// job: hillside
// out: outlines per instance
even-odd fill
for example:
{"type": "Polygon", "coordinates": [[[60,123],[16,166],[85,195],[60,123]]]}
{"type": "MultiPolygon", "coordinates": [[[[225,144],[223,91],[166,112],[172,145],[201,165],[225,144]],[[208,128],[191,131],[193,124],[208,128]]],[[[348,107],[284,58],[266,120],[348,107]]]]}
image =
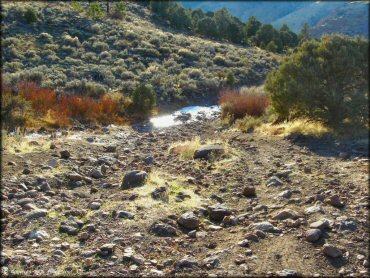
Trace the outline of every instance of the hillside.
{"type": "Polygon", "coordinates": [[[128,2],[126,14],[122,20],[107,18],[96,20],[88,19],[84,13],[73,12],[67,2],[56,2],[52,3],[32,3],[32,7],[38,11],[38,21],[31,24],[25,22],[23,15],[26,4],[4,3],[2,11],[3,21],[2,46],[4,79],[14,82],[20,79],[42,79],[42,86],[56,88],[64,94],[78,92],[83,79],[104,91],[115,90],[129,95],[138,84],[146,83],[154,86],[160,102],[195,102],[200,100],[214,102],[220,88],[224,86],[226,73],[231,70],[237,80],[235,86],[260,84],[271,69],[277,66],[276,56],[254,47],[247,48],[227,43],[208,40],[175,31],[145,8],[136,3],[128,2]]]}
{"type": "Polygon", "coordinates": [[[262,23],[270,23],[278,28],[286,23],[294,32],[298,32],[306,21],[313,29],[312,31],[315,36],[319,36],[326,32],[337,32],[350,35],[358,34],[367,36],[368,32],[364,25],[368,23],[368,2],[364,1],[358,2],[354,1],[350,2],[342,1],[310,1],[302,2],[296,1],[260,2],[256,1],[240,2],[217,2],[201,1],[197,2],[191,1],[183,1],[184,6],[194,9],[199,8],[209,11],[214,11],[223,7],[228,8],[232,14],[245,21],[251,16],[256,16],[262,23]]]}

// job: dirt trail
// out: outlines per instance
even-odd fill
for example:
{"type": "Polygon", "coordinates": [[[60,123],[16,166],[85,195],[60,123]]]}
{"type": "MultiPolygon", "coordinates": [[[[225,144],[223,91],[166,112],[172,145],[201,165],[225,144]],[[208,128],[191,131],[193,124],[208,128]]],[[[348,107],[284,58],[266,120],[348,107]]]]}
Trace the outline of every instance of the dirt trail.
{"type": "Polygon", "coordinates": [[[206,120],[149,133],[140,133],[127,127],[103,128],[81,131],[82,139],[68,139],[75,132],[69,131],[69,136],[59,136],[55,141],[48,138],[32,139],[39,145],[22,144],[17,153],[7,147],[2,156],[2,252],[3,272],[9,274],[21,273],[31,275],[176,275],[269,275],[273,274],[332,275],[367,275],[368,239],[368,160],[355,157],[350,145],[345,149],[334,148],[324,140],[314,142],[301,139],[296,143],[280,138],[220,129],[217,121],[206,120]],[[175,142],[189,140],[197,136],[204,142],[211,139],[227,144],[228,153],[212,161],[184,160],[177,155],[169,153],[168,148],[175,142]],[[144,170],[150,175],[144,186],[129,189],[120,189],[125,173],[132,170],[144,170]],[[315,243],[307,242],[306,233],[312,223],[323,218],[328,219],[328,227],[322,229],[320,238],[315,243]],[[177,220],[186,211],[193,211],[200,222],[196,233],[178,224],[177,220]],[[220,202],[231,216],[221,221],[212,221],[206,207],[220,202]],[[325,242],[331,244],[342,254],[334,259],[323,252],[325,242]],[[153,225],[160,223],[166,228],[164,233],[174,231],[177,235],[164,236],[153,231],[153,225]],[[243,196],[243,189],[247,186],[255,188],[256,197],[243,196]],[[260,222],[270,222],[273,232],[256,227],[260,222]],[[62,150],[68,150],[71,156],[65,160],[59,157],[62,150]],[[165,193],[154,198],[152,192],[162,187],[165,193]],[[330,155],[323,156],[316,150],[324,146],[330,155]],[[296,214],[281,219],[275,215],[283,212],[296,214]],[[60,232],[63,224],[71,228],[69,232],[60,232]],[[273,178],[282,184],[267,186],[273,178]],[[34,211],[45,210],[38,216],[30,216],[34,211]],[[347,152],[347,158],[341,158],[343,151],[347,152]],[[340,197],[336,204],[334,195],[340,197]],[[32,231],[38,231],[37,236],[32,235],[32,231]],[[52,142],[56,149],[49,149],[52,142]],[[71,172],[79,175],[71,178],[71,172]]]}

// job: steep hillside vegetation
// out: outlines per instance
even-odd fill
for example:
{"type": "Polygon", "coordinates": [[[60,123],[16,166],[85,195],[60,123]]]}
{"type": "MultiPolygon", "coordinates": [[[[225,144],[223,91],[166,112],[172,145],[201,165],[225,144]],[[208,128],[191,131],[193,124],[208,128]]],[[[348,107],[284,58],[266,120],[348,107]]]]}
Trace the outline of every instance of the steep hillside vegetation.
{"type": "Polygon", "coordinates": [[[94,20],[86,16],[86,3],[82,3],[82,12],[75,12],[69,3],[64,2],[32,3],[32,7],[37,13],[37,22],[27,23],[24,16],[27,4],[23,3],[4,3],[2,11],[3,20],[2,25],[3,31],[2,38],[3,68],[4,80],[13,84],[20,80],[30,80],[38,82],[44,87],[54,87],[65,94],[79,93],[88,85],[103,93],[110,90],[117,90],[130,95],[139,84],[152,84],[161,101],[197,101],[216,97],[220,88],[227,85],[226,75],[229,71],[234,77],[233,82],[235,86],[259,84],[264,80],[267,73],[277,65],[276,56],[254,47],[242,47],[232,44],[203,39],[183,33],[177,33],[144,7],[137,3],[128,2],[123,19],[113,19],[108,16],[98,20],[94,20]]]}

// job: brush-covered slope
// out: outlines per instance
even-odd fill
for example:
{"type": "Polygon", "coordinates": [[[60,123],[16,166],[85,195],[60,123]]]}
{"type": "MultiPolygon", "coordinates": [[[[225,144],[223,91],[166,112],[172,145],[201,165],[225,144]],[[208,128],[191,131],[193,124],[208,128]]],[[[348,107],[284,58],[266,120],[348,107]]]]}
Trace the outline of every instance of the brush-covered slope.
{"type": "MultiPolygon", "coordinates": [[[[232,71],[237,86],[257,84],[263,82],[267,73],[278,64],[275,56],[254,47],[246,48],[227,43],[213,41],[177,32],[169,27],[148,10],[138,3],[128,2],[125,17],[121,20],[112,19],[107,16],[100,20],[89,19],[85,12],[77,13],[72,10],[70,4],[65,2],[33,3],[32,4],[20,3],[4,3],[2,13],[3,18],[2,51],[3,73],[6,80],[36,79],[42,77],[42,86],[58,88],[62,93],[77,92],[83,80],[91,82],[92,86],[102,86],[106,90],[118,90],[128,94],[137,86],[144,83],[153,85],[159,97],[159,101],[172,101],[185,100],[189,102],[207,99],[217,96],[219,89],[227,84],[225,78],[228,71],[232,71]],[[24,10],[29,4],[38,12],[38,22],[27,24],[24,19],[24,10]]],[[[82,3],[85,11],[87,3],[82,3]]]]}

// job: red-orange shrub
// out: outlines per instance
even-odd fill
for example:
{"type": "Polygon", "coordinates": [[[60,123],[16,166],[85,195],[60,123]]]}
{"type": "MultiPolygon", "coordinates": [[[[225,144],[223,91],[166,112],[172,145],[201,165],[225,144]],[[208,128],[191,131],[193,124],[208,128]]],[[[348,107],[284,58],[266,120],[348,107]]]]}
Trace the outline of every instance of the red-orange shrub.
{"type": "Polygon", "coordinates": [[[222,117],[230,116],[234,119],[242,118],[247,115],[254,116],[262,116],[266,109],[269,104],[269,99],[264,94],[260,93],[250,92],[241,92],[234,90],[227,90],[220,93],[219,104],[222,110],[222,117]]]}
{"type": "Polygon", "coordinates": [[[20,95],[24,97],[28,101],[30,101],[35,112],[39,115],[46,115],[49,110],[54,108],[56,104],[56,95],[53,89],[45,88],[41,88],[32,82],[21,82],[18,87],[20,95]]]}

